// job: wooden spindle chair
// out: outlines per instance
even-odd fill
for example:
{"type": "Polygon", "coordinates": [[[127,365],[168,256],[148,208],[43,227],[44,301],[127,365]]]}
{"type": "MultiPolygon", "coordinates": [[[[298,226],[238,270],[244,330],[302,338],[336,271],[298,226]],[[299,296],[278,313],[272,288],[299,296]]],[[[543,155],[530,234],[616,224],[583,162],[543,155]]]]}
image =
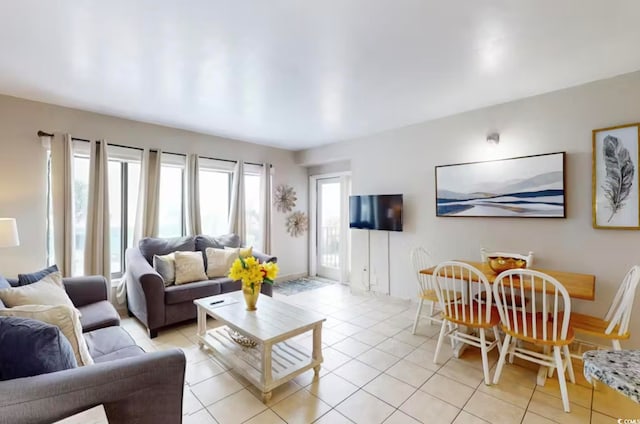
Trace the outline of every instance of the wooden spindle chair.
{"type": "Polygon", "coordinates": [[[482,272],[469,264],[453,261],[447,261],[438,265],[433,272],[433,283],[443,314],[443,319],[434,358],[436,364],[445,335],[449,336],[452,340],[480,348],[481,352],[485,384],[490,385],[488,352],[496,346],[500,349],[500,336],[498,332],[499,315],[496,309],[492,304],[492,292],[488,281],[482,272]],[[488,303],[476,302],[471,300],[472,287],[477,286],[486,297],[488,303]],[[485,333],[489,329],[493,330],[494,340],[488,340],[485,333]],[[462,327],[469,328],[478,331],[478,336],[466,332],[462,327]]]}
{"type": "Polygon", "coordinates": [[[557,370],[564,410],[570,412],[569,400],[565,377],[565,369],[572,383],[576,383],[568,346],[574,339],[574,333],[569,324],[571,301],[568,293],[564,286],[554,278],[539,271],[523,269],[513,269],[500,273],[493,285],[494,298],[501,320],[501,328],[505,335],[493,381],[497,385],[508,354],[548,367],[552,370],[557,370]],[[529,296],[530,311],[516,307],[516,296],[524,297],[529,296]],[[518,340],[541,347],[542,352],[529,347],[525,344],[517,344],[518,340]]]}

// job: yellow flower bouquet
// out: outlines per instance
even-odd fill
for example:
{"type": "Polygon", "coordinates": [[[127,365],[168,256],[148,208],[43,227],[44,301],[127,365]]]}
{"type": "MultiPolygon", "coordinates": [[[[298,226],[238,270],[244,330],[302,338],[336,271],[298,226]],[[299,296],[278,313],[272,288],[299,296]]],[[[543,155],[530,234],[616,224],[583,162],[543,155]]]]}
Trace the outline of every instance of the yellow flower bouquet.
{"type": "Polygon", "coordinates": [[[277,264],[273,262],[260,263],[255,257],[251,256],[244,258],[239,256],[233,263],[229,271],[229,278],[241,281],[243,293],[247,304],[247,310],[256,310],[255,305],[257,301],[261,285],[264,282],[273,285],[278,273],[279,269],[277,264]]]}

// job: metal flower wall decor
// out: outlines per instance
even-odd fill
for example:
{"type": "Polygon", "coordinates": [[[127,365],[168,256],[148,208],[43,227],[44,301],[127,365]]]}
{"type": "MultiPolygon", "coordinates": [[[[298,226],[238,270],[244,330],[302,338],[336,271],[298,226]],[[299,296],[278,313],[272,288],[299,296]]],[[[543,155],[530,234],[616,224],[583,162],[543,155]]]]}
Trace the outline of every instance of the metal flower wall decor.
{"type": "Polygon", "coordinates": [[[285,184],[281,184],[276,187],[275,191],[274,200],[274,205],[276,206],[277,210],[284,213],[289,212],[295,207],[297,199],[296,193],[292,187],[285,184]]]}
{"type": "Polygon", "coordinates": [[[307,215],[303,212],[299,211],[295,211],[287,217],[286,222],[286,227],[289,234],[294,237],[298,237],[303,235],[307,231],[309,222],[307,215]]]}

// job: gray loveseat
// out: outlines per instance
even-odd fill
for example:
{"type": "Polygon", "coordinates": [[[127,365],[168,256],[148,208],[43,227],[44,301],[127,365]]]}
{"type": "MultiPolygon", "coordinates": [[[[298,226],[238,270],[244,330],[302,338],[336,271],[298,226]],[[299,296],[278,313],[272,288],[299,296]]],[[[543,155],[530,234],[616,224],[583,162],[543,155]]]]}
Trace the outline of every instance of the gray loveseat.
{"type": "MultiPolygon", "coordinates": [[[[232,234],[216,237],[202,235],[177,238],[146,238],[141,240],[138,247],[129,248],[126,253],[126,272],[127,302],[129,314],[139,319],[148,328],[151,339],[156,337],[160,328],[196,317],[196,308],[192,300],[241,289],[241,283],[224,277],[203,281],[165,287],[162,277],[156,272],[152,265],[154,255],[164,255],[177,251],[199,251],[203,253],[206,268],[206,248],[240,247],[239,236],[232,234]]],[[[262,262],[276,262],[278,258],[263,254],[254,250],[252,255],[262,262]]],[[[272,287],[268,284],[262,284],[261,293],[272,296],[272,287]]]]}
{"type": "MultiPolygon", "coordinates": [[[[102,277],[79,277],[63,279],[67,293],[76,307],[81,311],[84,336],[95,364],[31,377],[0,381],[0,421],[14,424],[29,423],[50,423],[103,404],[109,422],[149,424],[156,423],[180,423],[182,418],[182,402],[185,366],[186,361],[183,352],[177,349],[153,353],[145,353],[124,329],[119,326],[120,321],[116,311],[107,299],[107,281],[102,277]]],[[[13,286],[17,282],[8,280],[13,286]]],[[[0,301],[0,308],[4,307],[0,301]]]]}

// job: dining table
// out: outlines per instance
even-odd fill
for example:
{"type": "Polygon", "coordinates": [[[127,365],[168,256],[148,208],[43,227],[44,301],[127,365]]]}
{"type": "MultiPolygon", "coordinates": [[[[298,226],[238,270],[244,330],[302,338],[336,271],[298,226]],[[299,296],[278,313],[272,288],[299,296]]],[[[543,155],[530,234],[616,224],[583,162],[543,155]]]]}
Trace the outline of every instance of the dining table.
{"type": "MultiPolygon", "coordinates": [[[[548,275],[556,279],[565,287],[570,297],[574,299],[593,301],[595,300],[595,275],[562,271],[538,268],[530,268],[533,270],[539,271],[548,275]]],[[[460,262],[473,266],[483,273],[492,286],[499,274],[492,270],[487,262],[483,262],[460,260],[455,261],[460,262]]],[[[537,381],[537,385],[544,386],[548,373],[548,367],[541,366],[538,372],[537,381]]],[[[454,346],[454,356],[460,357],[466,345],[461,343],[454,346]]],[[[421,270],[419,273],[432,276],[436,266],[421,270]]],[[[518,279],[514,279],[514,288],[520,288],[520,284],[518,279]]],[[[542,292],[542,286],[533,288],[537,292],[542,292]]],[[[448,276],[455,277],[460,277],[455,274],[448,276]]]]}

